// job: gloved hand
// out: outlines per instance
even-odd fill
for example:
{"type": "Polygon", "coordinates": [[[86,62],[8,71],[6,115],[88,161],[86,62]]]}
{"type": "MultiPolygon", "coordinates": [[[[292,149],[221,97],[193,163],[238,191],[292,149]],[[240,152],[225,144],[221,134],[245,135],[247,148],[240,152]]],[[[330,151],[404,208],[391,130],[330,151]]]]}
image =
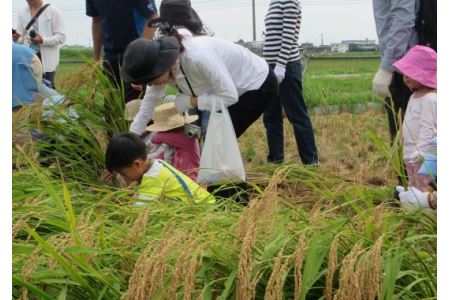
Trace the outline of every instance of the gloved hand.
{"type": "Polygon", "coordinates": [[[382,69],[379,69],[375,76],[373,80],[372,87],[373,92],[378,96],[383,97],[390,97],[389,86],[392,80],[393,73],[382,69]]]}
{"type": "Polygon", "coordinates": [[[176,100],[176,95],[168,95],[163,98],[163,102],[166,103],[175,102],[176,100]]]}
{"type": "Polygon", "coordinates": [[[428,204],[427,197],[428,193],[427,192],[423,192],[414,187],[408,187],[408,188],[407,192],[403,186],[397,186],[396,189],[399,194],[399,197],[402,205],[405,209],[422,208],[430,209],[429,202],[428,204]]]}
{"type": "Polygon", "coordinates": [[[412,155],[413,158],[408,161],[410,163],[416,164],[419,163],[423,163],[424,159],[423,154],[419,151],[415,151],[412,155]]]}
{"type": "Polygon", "coordinates": [[[277,63],[274,69],[274,72],[277,78],[279,85],[282,82],[285,76],[286,69],[285,67],[278,64],[277,63]]]}
{"type": "Polygon", "coordinates": [[[190,108],[193,108],[190,102],[190,96],[182,94],[178,94],[176,97],[175,101],[175,105],[178,111],[180,112],[184,112],[190,108]]]}

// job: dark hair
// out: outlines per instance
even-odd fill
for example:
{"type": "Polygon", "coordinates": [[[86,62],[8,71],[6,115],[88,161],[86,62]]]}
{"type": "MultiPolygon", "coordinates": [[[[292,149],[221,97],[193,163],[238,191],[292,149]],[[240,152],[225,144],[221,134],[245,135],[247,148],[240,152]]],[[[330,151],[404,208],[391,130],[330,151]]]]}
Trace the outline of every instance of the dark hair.
{"type": "Polygon", "coordinates": [[[167,36],[171,36],[175,37],[178,41],[180,46],[180,53],[183,53],[185,49],[183,43],[182,45],[183,36],[179,34],[176,28],[172,26],[171,26],[167,33],[166,34],[167,36]]]}
{"type": "Polygon", "coordinates": [[[158,22],[157,24],[161,32],[165,35],[171,35],[172,31],[177,29],[178,28],[185,28],[191,32],[194,36],[198,36],[207,35],[208,33],[206,29],[201,22],[202,21],[197,22],[181,21],[180,19],[180,22],[173,22],[169,21],[163,22],[158,22]]]}
{"type": "Polygon", "coordinates": [[[133,133],[119,133],[112,138],[109,143],[106,151],[105,158],[105,163],[106,169],[112,172],[117,171],[122,168],[129,166],[137,159],[147,159],[146,145],[139,136],[133,133]]]}

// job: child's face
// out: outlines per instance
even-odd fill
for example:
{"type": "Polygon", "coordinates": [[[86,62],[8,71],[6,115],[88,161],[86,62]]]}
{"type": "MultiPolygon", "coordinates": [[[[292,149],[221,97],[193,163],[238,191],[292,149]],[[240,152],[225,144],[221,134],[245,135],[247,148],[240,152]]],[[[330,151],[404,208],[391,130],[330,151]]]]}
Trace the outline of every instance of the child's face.
{"type": "Polygon", "coordinates": [[[145,172],[145,161],[141,159],[135,159],[131,165],[120,169],[116,171],[129,182],[139,181],[143,178],[142,177],[145,172]]]}
{"type": "Polygon", "coordinates": [[[420,83],[409,77],[405,75],[403,75],[403,80],[406,86],[413,92],[417,91],[423,87],[424,86],[420,83]]]}

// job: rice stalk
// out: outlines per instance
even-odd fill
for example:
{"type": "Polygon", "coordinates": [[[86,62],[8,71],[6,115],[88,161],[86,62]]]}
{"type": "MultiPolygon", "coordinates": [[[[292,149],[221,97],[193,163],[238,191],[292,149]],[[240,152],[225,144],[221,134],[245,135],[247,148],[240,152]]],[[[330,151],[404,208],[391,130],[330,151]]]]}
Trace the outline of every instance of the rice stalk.
{"type": "Polygon", "coordinates": [[[328,262],[326,280],[325,292],[326,300],[332,300],[333,298],[333,280],[334,274],[336,270],[337,264],[337,254],[339,242],[339,236],[336,236],[333,240],[328,258],[328,262]]]}
{"type": "Polygon", "coordinates": [[[306,240],[306,235],[305,233],[301,233],[298,238],[298,240],[296,248],[294,254],[294,268],[295,288],[294,298],[298,300],[302,292],[302,286],[303,282],[302,271],[303,262],[309,243],[310,245],[310,240],[306,240]]]}
{"type": "Polygon", "coordinates": [[[353,299],[358,300],[362,298],[360,298],[361,292],[361,288],[359,285],[359,278],[356,278],[355,273],[355,269],[358,257],[362,249],[361,243],[357,243],[350,252],[343,260],[341,266],[339,280],[339,289],[337,295],[337,300],[353,299]]]}
{"type": "Polygon", "coordinates": [[[132,227],[131,227],[123,241],[123,245],[126,247],[131,247],[135,245],[140,237],[146,233],[147,226],[148,220],[150,213],[150,209],[147,208],[140,212],[137,218],[132,227]]]}
{"type": "Polygon", "coordinates": [[[281,249],[278,253],[278,255],[274,258],[273,263],[272,272],[266,287],[264,298],[264,300],[281,299],[281,295],[277,293],[276,293],[275,289],[276,287],[277,279],[281,276],[282,262],[283,249],[281,249]]]}
{"type": "Polygon", "coordinates": [[[173,224],[169,224],[162,235],[160,243],[155,246],[150,243],[141,254],[137,261],[133,272],[130,278],[127,291],[121,298],[125,300],[142,300],[155,295],[158,289],[163,286],[163,281],[166,275],[168,266],[168,262],[171,252],[175,250],[178,242],[180,238],[179,234],[173,234],[173,224]]]}

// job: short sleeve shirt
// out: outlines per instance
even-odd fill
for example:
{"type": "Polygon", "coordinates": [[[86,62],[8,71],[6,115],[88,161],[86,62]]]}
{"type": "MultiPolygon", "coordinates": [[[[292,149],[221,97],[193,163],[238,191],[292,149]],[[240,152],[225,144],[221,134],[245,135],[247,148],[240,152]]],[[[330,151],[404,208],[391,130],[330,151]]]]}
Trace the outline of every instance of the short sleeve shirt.
{"type": "Polygon", "coordinates": [[[144,175],[138,189],[138,198],[143,200],[162,199],[177,199],[187,203],[215,203],[215,198],[210,193],[177,169],[162,160],[154,160],[152,166],[144,175]]]}
{"type": "Polygon", "coordinates": [[[158,12],[154,0],[86,0],[86,15],[92,17],[100,17],[102,26],[102,42],[104,50],[106,56],[117,56],[123,53],[130,42],[139,37],[142,32],[145,21],[145,19],[158,12]]]}

